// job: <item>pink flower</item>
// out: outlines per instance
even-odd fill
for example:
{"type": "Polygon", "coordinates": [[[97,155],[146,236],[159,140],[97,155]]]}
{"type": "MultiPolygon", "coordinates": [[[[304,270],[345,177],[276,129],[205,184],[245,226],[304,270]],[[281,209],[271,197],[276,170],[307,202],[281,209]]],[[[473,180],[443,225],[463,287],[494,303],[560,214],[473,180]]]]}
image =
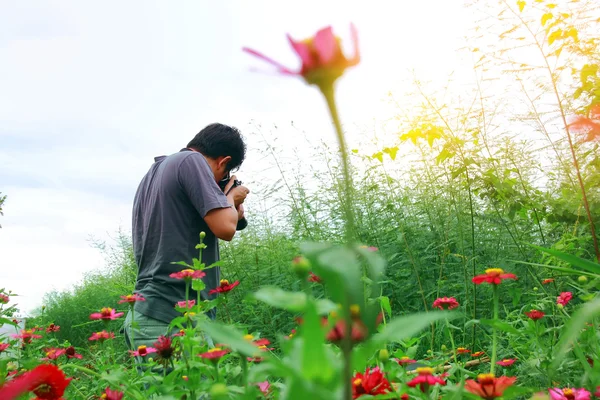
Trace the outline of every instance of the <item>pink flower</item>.
{"type": "Polygon", "coordinates": [[[221,279],[223,280],[220,280],[220,286],[215,289],[213,289],[209,291],[209,295],[211,294],[222,293],[226,293],[230,291],[240,284],[240,280],[236,281],[229,285],[229,281],[225,279],[221,279]]]}
{"type": "Polygon", "coordinates": [[[1,353],[7,349],[7,348],[11,346],[10,345],[9,343],[0,343],[0,353],[1,353]]]}
{"type": "Polygon", "coordinates": [[[57,332],[60,330],[60,326],[56,325],[53,323],[46,328],[46,332],[48,333],[57,332]]]}
{"type": "Polygon", "coordinates": [[[185,269],[183,270],[175,273],[171,273],[169,276],[172,278],[177,279],[190,280],[195,279],[199,279],[203,278],[205,275],[204,271],[189,269],[185,269]]]}
{"type": "Polygon", "coordinates": [[[27,329],[21,330],[20,334],[16,334],[10,335],[14,338],[18,338],[22,339],[24,345],[25,344],[30,344],[32,339],[38,339],[42,338],[42,336],[37,334],[35,334],[35,328],[33,329],[27,329]]]}
{"type": "Polygon", "coordinates": [[[378,248],[373,246],[369,246],[364,245],[360,246],[360,248],[365,249],[369,251],[374,252],[378,251],[378,248]]]}
{"type": "Polygon", "coordinates": [[[72,346],[70,346],[65,349],[65,355],[70,359],[74,358],[78,359],[82,359],[82,355],[77,353],[76,352],[75,348],[72,346]]]}
{"type": "Polygon", "coordinates": [[[134,294],[120,296],[121,300],[117,303],[120,304],[126,303],[133,304],[139,301],[146,301],[146,300],[143,296],[134,293],[134,294]]]}
{"type": "Polygon", "coordinates": [[[129,350],[129,352],[132,356],[136,356],[143,357],[149,354],[154,353],[157,351],[155,348],[144,346],[146,345],[140,345],[136,351],[129,350]]]}
{"type": "Polygon", "coordinates": [[[106,388],[105,391],[100,397],[103,400],[122,400],[124,395],[124,393],[116,390],[111,390],[110,388],[106,388]]]}
{"type": "Polygon", "coordinates": [[[195,300],[188,300],[187,302],[185,301],[180,301],[176,303],[176,305],[179,309],[180,308],[190,309],[194,307],[196,302],[195,300]]]}
{"type": "Polygon", "coordinates": [[[586,389],[564,388],[563,389],[557,388],[549,389],[549,393],[552,400],[590,400],[591,394],[586,389]]]}
{"type": "Polygon", "coordinates": [[[487,283],[497,285],[501,283],[505,279],[511,279],[516,280],[517,276],[511,273],[506,273],[500,268],[491,268],[485,270],[485,274],[479,275],[472,278],[472,282],[478,285],[483,283],[487,283]]]}
{"type": "Polygon", "coordinates": [[[515,359],[504,359],[500,361],[497,361],[496,364],[505,367],[510,366],[514,364],[516,362],[517,358],[513,358],[515,359]]]}
{"type": "Polygon", "coordinates": [[[428,367],[421,368],[416,369],[418,376],[414,378],[406,384],[410,387],[414,387],[419,386],[420,390],[425,393],[430,387],[436,384],[446,385],[446,382],[443,378],[433,375],[433,369],[428,367]]]}
{"type": "Polygon", "coordinates": [[[46,357],[41,359],[45,361],[50,360],[54,360],[58,358],[66,352],[65,349],[53,348],[49,348],[45,350],[46,354],[46,357]]]}
{"type": "Polygon", "coordinates": [[[459,307],[459,304],[455,298],[453,297],[447,298],[449,297],[443,297],[435,300],[433,304],[434,309],[435,308],[439,308],[441,310],[450,310],[459,307]]]}
{"type": "Polygon", "coordinates": [[[393,359],[401,366],[403,366],[411,364],[416,363],[416,360],[412,359],[409,358],[411,357],[405,356],[404,356],[399,359],[397,358],[393,359]]]}
{"type": "Polygon", "coordinates": [[[591,107],[589,114],[589,117],[587,117],[580,115],[573,118],[571,122],[568,126],[570,130],[576,133],[586,134],[584,141],[591,141],[600,139],[600,104],[591,107]]]}
{"type": "Polygon", "coordinates": [[[221,349],[220,347],[217,347],[210,349],[206,352],[198,355],[201,357],[210,360],[213,362],[217,363],[223,356],[229,353],[229,349],[221,349]]]}
{"type": "Polygon", "coordinates": [[[261,392],[264,396],[267,396],[269,392],[270,388],[270,383],[267,381],[262,381],[264,382],[260,382],[256,383],[256,384],[259,388],[261,392]]]}
{"type": "Polygon", "coordinates": [[[560,305],[565,306],[571,301],[573,297],[571,292],[562,292],[557,298],[557,304],[560,305]]]}
{"type": "Polygon", "coordinates": [[[101,309],[100,313],[93,313],[90,315],[90,319],[97,320],[101,320],[105,321],[114,320],[124,315],[123,311],[120,313],[116,313],[115,310],[109,307],[105,307],[101,309]]]}
{"type": "Polygon", "coordinates": [[[346,69],[357,64],[360,59],[358,47],[358,36],[354,25],[351,25],[351,34],[354,50],[354,55],[349,59],[345,57],[342,51],[339,40],[334,35],[331,27],[327,27],[320,30],[312,37],[302,41],[293,40],[289,34],[288,39],[292,47],[301,60],[302,65],[299,71],[294,71],[268,57],[254,50],[244,47],[244,51],[257,57],[271,64],[276,67],[279,73],[286,75],[302,76],[308,84],[314,84],[318,86],[330,85],[343,74],[346,69]]]}
{"type": "Polygon", "coordinates": [[[8,295],[0,293],[0,304],[7,304],[9,301],[10,300],[8,295]]]}
{"type": "Polygon", "coordinates": [[[115,336],[113,332],[108,332],[104,330],[102,331],[93,333],[91,337],[88,339],[91,341],[98,341],[102,342],[109,339],[114,339],[115,336]]]}

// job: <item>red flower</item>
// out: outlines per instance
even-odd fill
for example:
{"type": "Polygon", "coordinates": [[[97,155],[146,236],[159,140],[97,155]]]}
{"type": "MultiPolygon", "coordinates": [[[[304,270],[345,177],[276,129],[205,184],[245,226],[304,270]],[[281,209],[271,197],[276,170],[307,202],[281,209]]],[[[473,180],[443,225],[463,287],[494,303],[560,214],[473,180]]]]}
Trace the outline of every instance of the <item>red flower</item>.
{"type": "Polygon", "coordinates": [[[374,252],[378,251],[378,248],[373,246],[370,246],[363,245],[359,246],[360,248],[365,249],[369,251],[374,252]]]}
{"type": "Polygon", "coordinates": [[[379,367],[372,368],[374,369],[367,368],[364,374],[358,373],[352,378],[352,384],[353,400],[365,394],[372,395],[384,394],[388,392],[390,388],[390,383],[384,376],[379,367]]]}
{"type": "Polygon", "coordinates": [[[88,339],[91,341],[98,341],[102,342],[108,339],[114,339],[115,336],[113,332],[108,332],[104,330],[102,331],[93,333],[91,337],[88,339]]]}
{"type": "Polygon", "coordinates": [[[457,301],[454,297],[443,297],[435,300],[433,304],[434,309],[435,308],[439,308],[441,310],[450,310],[459,307],[459,303],[457,301]]]}
{"type": "Polygon", "coordinates": [[[565,306],[571,301],[573,297],[571,292],[562,292],[557,298],[557,304],[560,305],[565,306]]]}
{"type": "Polygon", "coordinates": [[[220,347],[217,347],[210,349],[206,352],[198,355],[200,356],[200,357],[211,360],[212,362],[216,363],[225,355],[229,353],[229,349],[221,349],[220,347]]]}
{"type": "Polygon", "coordinates": [[[0,353],[1,353],[7,349],[7,348],[11,346],[10,345],[9,343],[0,343],[0,353]]]}
{"type": "Polygon", "coordinates": [[[471,354],[471,356],[476,358],[479,357],[483,356],[486,353],[483,351],[477,351],[479,352],[475,352],[471,354]]]}
{"type": "Polygon", "coordinates": [[[205,274],[203,271],[190,269],[184,269],[184,270],[174,273],[172,273],[169,275],[171,278],[188,280],[204,278],[205,274]]]}
{"type": "Polygon", "coordinates": [[[407,356],[404,356],[399,359],[394,359],[399,365],[404,366],[411,364],[416,363],[416,360],[411,359],[407,356]]]}
{"type": "Polygon", "coordinates": [[[308,279],[309,282],[320,283],[322,283],[322,279],[318,276],[316,275],[312,272],[310,272],[308,279]]]}
{"type": "Polygon", "coordinates": [[[153,343],[154,348],[155,348],[160,360],[169,360],[173,356],[174,350],[172,346],[172,338],[161,335],[156,342],[153,343]]]}
{"type": "Polygon", "coordinates": [[[93,313],[90,315],[90,319],[97,320],[101,320],[105,321],[114,320],[124,315],[123,311],[120,313],[116,313],[115,310],[109,307],[105,307],[101,309],[100,313],[93,313]]]}
{"type": "Polygon", "coordinates": [[[54,332],[58,332],[60,330],[60,326],[56,325],[53,323],[46,328],[46,332],[49,333],[54,332]]]}
{"type": "Polygon", "coordinates": [[[554,279],[550,278],[546,279],[545,278],[542,282],[542,284],[545,284],[543,285],[548,284],[554,282],[554,279]]]}
{"type": "Polygon", "coordinates": [[[221,279],[223,280],[220,280],[220,286],[215,289],[213,289],[209,291],[209,296],[210,294],[221,293],[226,293],[230,291],[234,288],[240,284],[239,280],[229,285],[229,281],[225,279],[221,279]]]}
{"type": "Polygon", "coordinates": [[[101,399],[106,400],[122,400],[125,393],[115,390],[114,391],[109,388],[106,388],[104,393],[100,396],[101,399]]]}
{"type": "Polygon", "coordinates": [[[185,336],[185,332],[183,329],[181,330],[177,333],[173,334],[172,337],[180,337],[185,336]]]}
{"type": "Polygon", "coordinates": [[[591,141],[600,139],[600,105],[594,105],[591,109],[588,117],[580,115],[573,118],[571,123],[567,126],[574,132],[577,133],[586,134],[584,141],[591,141]]]}
{"type": "Polygon", "coordinates": [[[288,39],[294,50],[301,59],[302,65],[300,71],[294,71],[254,50],[245,47],[243,50],[275,66],[280,74],[302,76],[308,84],[313,84],[320,85],[333,83],[336,79],[340,77],[347,68],[358,64],[359,60],[358,42],[357,33],[355,27],[351,24],[351,30],[352,40],[354,47],[354,56],[348,59],[343,55],[339,40],[333,34],[331,27],[327,27],[318,31],[315,36],[302,41],[296,41],[288,35],[288,39]]]}
{"type": "Polygon", "coordinates": [[[68,358],[71,359],[73,358],[82,359],[82,355],[77,353],[76,352],[75,348],[72,346],[70,346],[65,349],[65,353],[68,358]]]}
{"type": "Polygon", "coordinates": [[[134,294],[120,296],[121,300],[117,303],[120,304],[126,303],[130,304],[134,304],[135,302],[142,301],[146,301],[146,300],[143,296],[134,293],[134,294]]]}
{"type": "Polygon", "coordinates": [[[129,352],[132,356],[136,356],[143,357],[147,355],[152,353],[156,353],[157,350],[155,348],[144,346],[146,345],[140,345],[136,351],[129,350],[129,352]]]}
{"type": "Polygon", "coordinates": [[[53,348],[47,348],[49,349],[45,349],[46,357],[41,359],[45,361],[50,360],[54,360],[66,353],[65,349],[53,348]]]}
{"type": "Polygon", "coordinates": [[[509,387],[513,385],[517,378],[515,377],[500,377],[496,378],[493,374],[480,374],[477,378],[477,382],[474,380],[467,380],[465,383],[465,389],[470,392],[486,400],[492,400],[502,396],[504,391],[509,387]]]}
{"type": "Polygon", "coordinates": [[[64,374],[57,366],[50,364],[41,364],[34,369],[25,373],[3,385],[0,389],[0,399],[14,399],[28,392],[33,392],[39,399],[54,400],[61,399],[67,386],[72,378],[67,378],[64,374]]]}
{"type": "Polygon", "coordinates": [[[8,303],[10,299],[8,295],[0,293],[0,304],[6,304],[8,303]]]}
{"type": "Polygon", "coordinates": [[[190,309],[194,307],[196,303],[196,301],[194,300],[190,300],[186,301],[180,301],[176,303],[176,307],[181,308],[190,309]]]}
{"type": "Polygon", "coordinates": [[[437,384],[446,385],[446,381],[440,377],[433,375],[433,369],[428,367],[421,368],[416,369],[418,376],[414,378],[406,384],[410,387],[415,387],[418,385],[422,392],[427,392],[430,386],[437,384]]]}
{"type": "Polygon", "coordinates": [[[513,365],[517,360],[517,358],[513,358],[515,359],[504,359],[500,361],[497,361],[496,364],[501,366],[506,367],[513,365]]]}
{"type": "Polygon", "coordinates": [[[27,329],[21,330],[19,334],[14,334],[10,336],[14,338],[18,338],[22,339],[24,345],[25,344],[30,344],[32,339],[37,339],[42,338],[42,336],[37,334],[35,334],[35,328],[33,329],[27,329]]]}
{"type": "Polygon", "coordinates": [[[511,273],[506,273],[500,268],[491,268],[485,270],[485,274],[479,275],[472,278],[472,282],[478,285],[484,283],[484,282],[497,285],[501,283],[505,279],[512,279],[516,280],[517,276],[511,273]]]}
{"type": "Polygon", "coordinates": [[[463,347],[458,347],[456,350],[457,354],[467,354],[471,352],[470,350],[463,347]]]}
{"type": "MultiPolygon", "coordinates": [[[[327,334],[326,339],[333,343],[337,343],[341,342],[344,338],[346,333],[346,324],[345,320],[338,320],[335,324],[331,330],[327,334]]],[[[368,332],[366,327],[363,322],[359,319],[354,319],[352,324],[351,331],[351,338],[353,343],[358,343],[363,341],[366,337],[368,332]]]]}
{"type": "Polygon", "coordinates": [[[540,319],[545,316],[545,313],[541,311],[537,310],[531,310],[530,312],[526,312],[525,314],[526,316],[534,321],[536,321],[540,319]]]}

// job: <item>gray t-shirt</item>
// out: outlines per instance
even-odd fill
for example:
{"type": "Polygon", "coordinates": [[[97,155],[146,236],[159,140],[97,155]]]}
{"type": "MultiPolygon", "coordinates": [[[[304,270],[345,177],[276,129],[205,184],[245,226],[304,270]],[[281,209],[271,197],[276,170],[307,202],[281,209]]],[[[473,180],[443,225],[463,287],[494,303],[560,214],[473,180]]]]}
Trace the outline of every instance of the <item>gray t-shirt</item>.
{"type": "MultiPolygon", "coordinates": [[[[181,315],[174,308],[176,302],[185,300],[185,281],[169,278],[170,274],[186,268],[171,262],[184,261],[192,265],[192,258],[198,258],[199,252],[195,247],[199,240],[200,231],[207,233],[204,242],[207,247],[203,250],[202,260],[207,266],[219,260],[218,238],[212,233],[203,218],[212,209],[231,207],[215,180],[214,175],[208,163],[202,154],[183,148],[179,153],[168,156],[155,157],[155,162],[142,180],[135,195],[133,210],[133,248],[138,270],[135,292],[145,297],[147,301],[135,303],[135,310],[150,317],[167,323],[176,317],[181,315]]],[[[219,286],[220,273],[219,266],[205,270],[206,274],[203,280],[207,288],[201,292],[202,299],[211,299],[216,295],[208,296],[208,291],[219,286]]],[[[190,299],[196,299],[198,293],[190,289],[190,299]]],[[[214,310],[208,315],[214,318],[214,310]]]]}

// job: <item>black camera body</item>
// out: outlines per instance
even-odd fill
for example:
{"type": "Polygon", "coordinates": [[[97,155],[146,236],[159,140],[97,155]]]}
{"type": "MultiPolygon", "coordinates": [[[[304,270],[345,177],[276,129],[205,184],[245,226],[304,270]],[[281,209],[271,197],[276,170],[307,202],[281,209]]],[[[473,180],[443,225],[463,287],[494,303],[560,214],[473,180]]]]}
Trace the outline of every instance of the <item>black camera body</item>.
{"type": "MultiPolygon", "coordinates": [[[[224,192],[226,187],[230,180],[229,178],[225,179],[224,179],[218,182],[218,184],[221,190],[224,192]]],[[[233,184],[230,189],[230,190],[238,186],[242,186],[242,182],[238,180],[234,180],[233,184]]]]}

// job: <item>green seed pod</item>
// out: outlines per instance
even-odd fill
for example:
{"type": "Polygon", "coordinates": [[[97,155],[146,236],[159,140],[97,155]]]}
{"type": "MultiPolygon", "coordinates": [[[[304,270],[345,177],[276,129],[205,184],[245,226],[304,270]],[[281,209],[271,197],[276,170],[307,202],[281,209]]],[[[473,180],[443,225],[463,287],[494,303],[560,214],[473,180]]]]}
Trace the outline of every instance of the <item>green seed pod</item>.
{"type": "Polygon", "coordinates": [[[296,256],[292,262],[292,267],[297,276],[301,279],[306,279],[310,271],[311,267],[310,263],[305,257],[301,256],[296,256]]]}
{"type": "Polygon", "coordinates": [[[389,351],[386,349],[381,349],[379,352],[379,360],[384,363],[388,361],[390,357],[389,351]]]}
{"type": "Polygon", "coordinates": [[[582,283],[586,283],[588,280],[587,276],[582,275],[578,277],[578,282],[584,284],[582,283]]]}

